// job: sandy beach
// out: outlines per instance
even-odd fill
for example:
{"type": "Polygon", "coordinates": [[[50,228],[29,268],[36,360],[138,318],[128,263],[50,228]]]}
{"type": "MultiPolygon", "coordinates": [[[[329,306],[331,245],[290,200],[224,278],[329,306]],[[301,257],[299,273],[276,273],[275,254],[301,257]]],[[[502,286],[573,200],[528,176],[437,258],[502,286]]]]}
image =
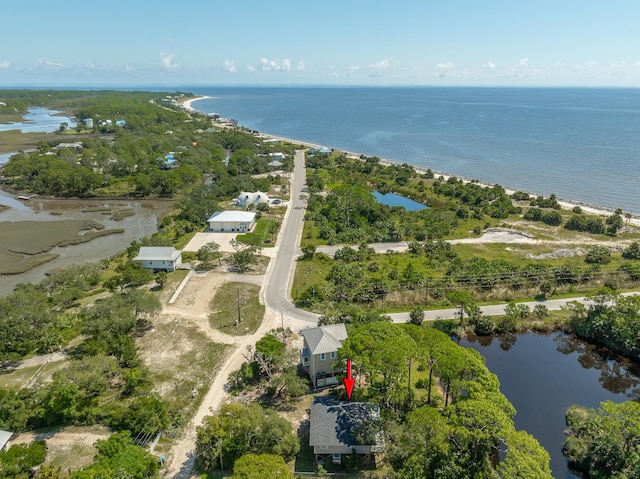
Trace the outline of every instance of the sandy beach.
{"type": "Polygon", "coordinates": [[[198,110],[194,108],[193,108],[192,104],[196,101],[212,98],[208,96],[198,96],[196,97],[192,97],[180,102],[183,108],[188,111],[190,112],[194,112],[203,113],[198,110]]]}
{"type": "MultiPolygon", "coordinates": [[[[277,140],[303,146],[306,148],[313,148],[317,149],[324,147],[346,154],[349,158],[358,159],[362,156],[376,156],[374,155],[357,153],[333,148],[329,146],[299,140],[262,132],[260,132],[260,136],[264,138],[277,140]]],[[[571,200],[558,198],[558,202],[563,209],[570,210],[577,206],[581,208],[583,212],[604,217],[607,217],[614,213],[613,209],[584,203],[571,200]]],[[[193,102],[204,99],[212,98],[207,96],[200,96],[185,100],[182,104],[185,110],[193,112],[204,113],[192,107],[193,102]]],[[[462,177],[458,175],[452,175],[434,170],[431,170],[437,178],[442,176],[445,180],[453,176],[465,182],[471,182],[471,178],[462,177]]],[[[405,162],[380,158],[381,163],[387,165],[399,165],[405,162]]],[[[629,221],[632,225],[640,226],[640,217],[634,215],[629,221]]],[[[411,165],[417,173],[422,174],[427,172],[426,168],[411,165]]],[[[512,194],[519,190],[511,189],[503,185],[507,194],[512,194]]],[[[492,187],[495,185],[484,182],[477,183],[486,187],[492,187]]],[[[538,196],[528,192],[531,196],[538,196]]]]}

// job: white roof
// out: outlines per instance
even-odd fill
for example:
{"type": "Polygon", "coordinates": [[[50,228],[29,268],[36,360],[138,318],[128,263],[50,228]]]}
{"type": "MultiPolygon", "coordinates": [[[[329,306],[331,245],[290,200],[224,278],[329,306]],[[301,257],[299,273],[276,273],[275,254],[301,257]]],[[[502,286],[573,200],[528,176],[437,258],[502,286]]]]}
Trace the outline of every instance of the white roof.
{"type": "Polygon", "coordinates": [[[8,431],[2,430],[0,430],[0,451],[3,450],[6,445],[11,438],[13,434],[13,433],[8,431]]]}
{"type": "Polygon", "coordinates": [[[142,261],[174,261],[180,256],[181,252],[172,247],[141,247],[139,253],[133,260],[142,261]]]}
{"type": "Polygon", "coordinates": [[[253,212],[240,211],[221,211],[213,213],[207,222],[252,222],[257,214],[253,212]]]}

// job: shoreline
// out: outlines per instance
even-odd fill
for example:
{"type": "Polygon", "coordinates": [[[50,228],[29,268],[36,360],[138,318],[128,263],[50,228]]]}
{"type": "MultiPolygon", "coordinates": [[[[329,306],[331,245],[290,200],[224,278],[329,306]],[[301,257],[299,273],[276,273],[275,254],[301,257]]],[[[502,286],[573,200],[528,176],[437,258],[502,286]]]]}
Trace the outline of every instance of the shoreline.
{"type": "Polygon", "coordinates": [[[200,100],[209,99],[213,97],[205,96],[195,96],[197,97],[192,97],[187,99],[183,101],[179,101],[180,104],[183,109],[189,112],[193,112],[198,113],[205,114],[205,113],[196,109],[192,106],[193,103],[200,100]]]}
{"type": "MultiPolygon", "coordinates": [[[[557,200],[562,209],[570,210],[577,206],[581,208],[585,213],[604,217],[608,217],[615,212],[615,209],[568,199],[558,198],[557,200]]],[[[362,153],[358,153],[331,147],[307,141],[303,141],[269,133],[259,131],[257,135],[265,138],[278,140],[294,144],[298,144],[308,148],[318,148],[325,147],[338,152],[344,153],[348,158],[358,159],[362,156],[373,156],[362,153]]],[[[412,165],[408,163],[399,161],[380,158],[380,163],[387,166],[407,164],[413,168],[419,174],[425,174],[428,168],[412,165]]],[[[185,101],[183,104],[186,110],[206,115],[206,113],[196,109],[192,106],[193,102],[203,99],[208,99],[213,97],[205,96],[199,96],[185,101]]],[[[455,177],[466,183],[473,180],[464,176],[454,175],[434,170],[431,170],[436,177],[442,176],[446,180],[451,177],[455,177]]],[[[536,197],[538,194],[529,192],[525,190],[517,190],[501,185],[510,196],[517,191],[523,191],[532,196],[536,197]]],[[[629,222],[636,226],[640,226],[640,216],[632,215],[629,222]]],[[[496,185],[486,182],[478,181],[479,185],[490,188],[496,185]]]]}

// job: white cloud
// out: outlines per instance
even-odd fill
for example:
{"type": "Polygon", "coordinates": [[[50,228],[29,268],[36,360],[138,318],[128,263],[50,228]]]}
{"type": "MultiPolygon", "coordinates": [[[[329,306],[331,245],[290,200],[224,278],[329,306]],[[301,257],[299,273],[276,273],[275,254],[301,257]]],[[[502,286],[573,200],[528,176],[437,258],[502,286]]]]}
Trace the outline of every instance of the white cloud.
{"type": "Polygon", "coordinates": [[[29,70],[37,70],[58,71],[64,69],[64,65],[60,63],[39,59],[29,70]]]}
{"type": "Polygon", "coordinates": [[[164,51],[160,53],[161,61],[161,65],[164,70],[169,71],[178,71],[179,67],[175,61],[178,55],[164,51]]]}
{"type": "Polygon", "coordinates": [[[255,72],[256,70],[256,68],[255,67],[251,65],[247,65],[246,69],[251,72],[255,72]]]}
{"type": "Polygon", "coordinates": [[[375,63],[368,65],[368,69],[371,70],[370,77],[378,77],[383,75],[387,71],[388,71],[391,66],[391,62],[394,58],[387,58],[375,63]]]}
{"type": "Polygon", "coordinates": [[[528,68],[529,64],[528,63],[529,61],[527,57],[523,57],[519,62],[519,64],[518,66],[522,68],[528,68]]]}
{"type": "Polygon", "coordinates": [[[360,66],[356,65],[353,65],[349,67],[349,71],[350,73],[354,73],[360,70],[360,66]]]}
{"type": "Polygon", "coordinates": [[[272,72],[270,71],[281,72],[287,72],[291,70],[291,64],[290,60],[286,58],[282,60],[277,59],[273,60],[270,60],[266,58],[260,58],[259,63],[259,69],[266,72],[272,72]]]}
{"type": "Polygon", "coordinates": [[[85,66],[86,69],[89,70],[94,70],[98,67],[91,61],[89,61],[85,66]]]}
{"type": "Polygon", "coordinates": [[[0,69],[3,70],[7,70],[11,68],[13,64],[9,61],[1,61],[0,64],[0,69]]]}
{"type": "Polygon", "coordinates": [[[130,72],[134,70],[134,68],[130,65],[125,65],[124,68],[125,71],[130,72]]]}
{"type": "Polygon", "coordinates": [[[496,63],[492,61],[490,61],[483,65],[483,68],[491,69],[495,69],[496,67],[496,63]]]}
{"type": "Polygon", "coordinates": [[[640,61],[637,61],[633,63],[633,66],[638,67],[640,67],[640,61]]]}
{"type": "Polygon", "coordinates": [[[306,71],[306,66],[304,62],[305,61],[299,61],[297,65],[297,71],[306,71]]]}
{"type": "Polygon", "coordinates": [[[435,66],[436,69],[443,70],[447,70],[455,68],[455,64],[452,62],[450,61],[446,63],[440,63],[435,66]]]}
{"type": "Polygon", "coordinates": [[[228,59],[224,61],[224,68],[227,72],[236,73],[237,71],[237,69],[233,60],[228,60],[228,59]]]}

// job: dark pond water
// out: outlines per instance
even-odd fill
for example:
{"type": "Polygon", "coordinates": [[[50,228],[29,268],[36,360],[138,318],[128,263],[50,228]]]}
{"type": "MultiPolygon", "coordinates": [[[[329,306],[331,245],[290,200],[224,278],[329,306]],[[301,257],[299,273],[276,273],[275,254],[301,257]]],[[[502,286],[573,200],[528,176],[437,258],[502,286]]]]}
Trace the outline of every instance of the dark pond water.
{"type": "Polygon", "coordinates": [[[393,193],[382,194],[377,191],[374,191],[373,194],[376,199],[379,203],[384,204],[390,206],[400,206],[404,207],[408,211],[417,211],[429,208],[427,206],[415,201],[409,198],[393,193]]]}
{"type": "Polygon", "coordinates": [[[561,479],[578,477],[569,471],[566,460],[562,455],[565,425],[565,412],[573,403],[597,409],[601,401],[610,400],[620,402],[628,400],[640,400],[640,366],[568,335],[557,333],[546,335],[529,333],[507,337],[470,337],[460,340],[459,345],[476,349],[485,357],[487,367],[499,377],[502,391],[518,411],[515,420],[516,428],[525,430],[536,437],[541,444],[551,454],[551,467],[555,478],[561,479]]]}

